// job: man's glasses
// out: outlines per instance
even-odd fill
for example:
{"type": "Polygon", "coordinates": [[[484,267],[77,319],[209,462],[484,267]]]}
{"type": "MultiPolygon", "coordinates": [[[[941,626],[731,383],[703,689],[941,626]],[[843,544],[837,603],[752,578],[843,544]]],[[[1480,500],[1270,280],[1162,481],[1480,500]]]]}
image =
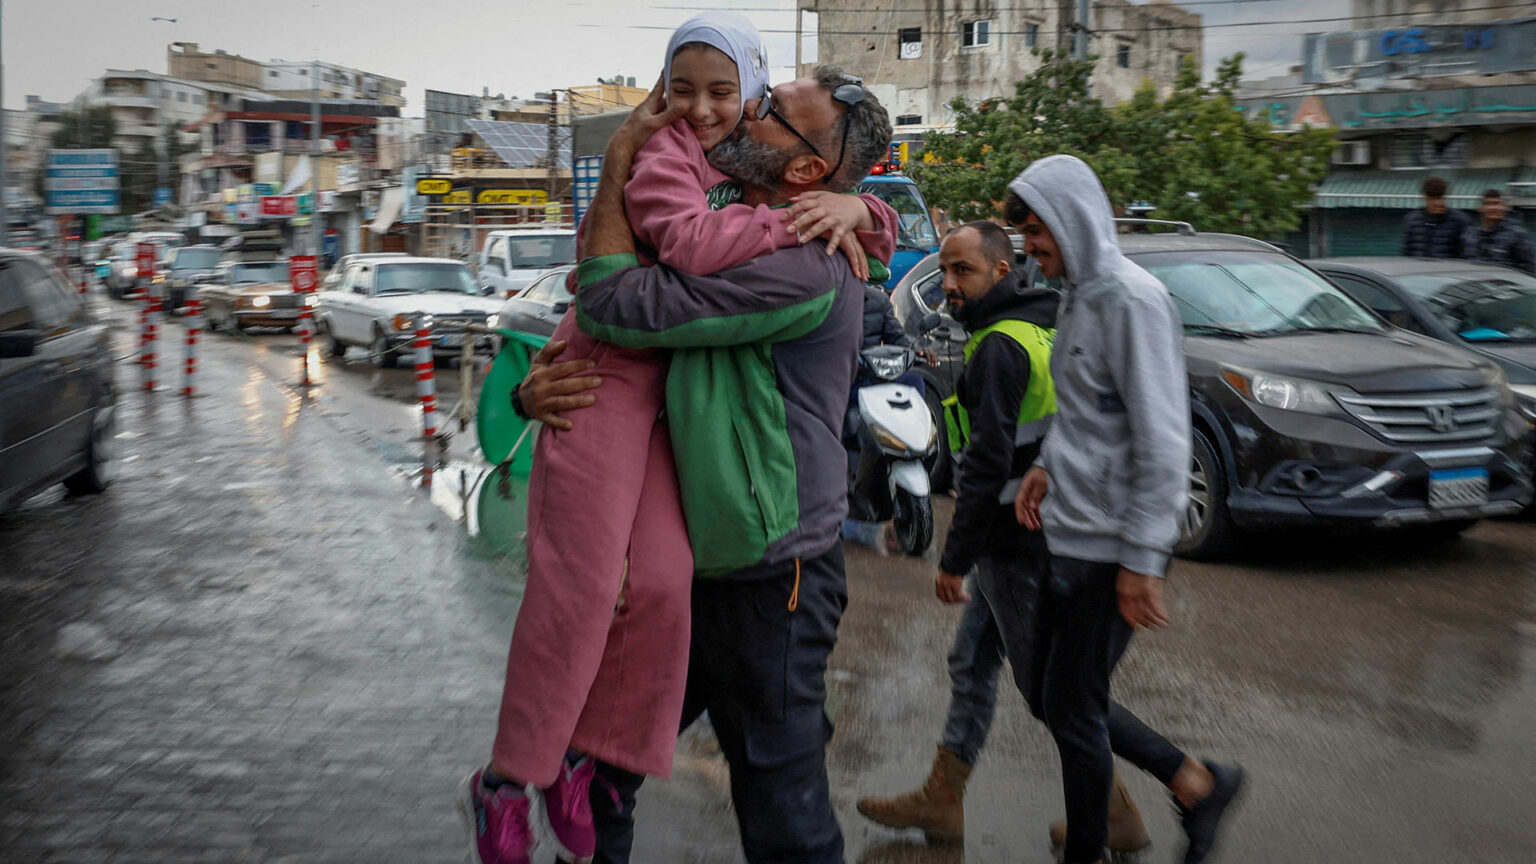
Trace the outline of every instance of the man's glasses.
{"type": "MultiPolygon", "coordinates": [[[[845,157],[848,131],[851,120],[851,113],[847,109],[863,102],[866,95],[861,79],[854,76],[845,76],[847,81],[834,89],[832,94],[833,100],[845,105],[842,139],[837,163],[823,179],[823,183],[829,182],[838,172],[845,157]]],[[[813,154],[825,161],[825,157],[813,143],[790,123],[774,108],[771,93],[771,87],[765,87],[765,91],[756,110],[756,119],[761,120],[771,116],[788,131],[808,147],[813,154]]]]}

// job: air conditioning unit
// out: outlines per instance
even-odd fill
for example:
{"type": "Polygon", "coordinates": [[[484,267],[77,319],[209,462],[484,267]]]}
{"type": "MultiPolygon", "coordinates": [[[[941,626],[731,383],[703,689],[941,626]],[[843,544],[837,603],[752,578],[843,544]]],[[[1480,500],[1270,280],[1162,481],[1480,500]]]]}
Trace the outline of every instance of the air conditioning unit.
{"type": "Polygon", "coordinates": [[[1343,142],[1334,150],[1330,162],[1336,165],[1365,166],[1371,164],[1370,144],[1368,140],[1343,142]]]}

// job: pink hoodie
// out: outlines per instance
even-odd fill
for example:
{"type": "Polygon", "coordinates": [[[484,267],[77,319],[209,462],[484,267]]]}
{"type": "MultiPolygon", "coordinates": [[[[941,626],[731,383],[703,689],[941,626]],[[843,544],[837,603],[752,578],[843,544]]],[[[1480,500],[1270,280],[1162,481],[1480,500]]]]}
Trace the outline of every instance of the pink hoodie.
{"type": "MultiPolygon", "coordinates": [[[[636,155],[632,175],[624,191],[625,207],[636,238],[654,250],[660,262],[693,275],[708,275],[739,265],[783,247],[799,245],[798,238],[779,220],[783,212],[766,206],[728,206],[712,211],[707,192],[730,178],[709,165],[705,152],[685,121],[681,120],[655,133],[636,155]]],[[[860,195],[870,209],[876,228],[855,233],[867,253],[888,264],[895,247],[897,216],[894,210],[877,196],[860,195]]]]}

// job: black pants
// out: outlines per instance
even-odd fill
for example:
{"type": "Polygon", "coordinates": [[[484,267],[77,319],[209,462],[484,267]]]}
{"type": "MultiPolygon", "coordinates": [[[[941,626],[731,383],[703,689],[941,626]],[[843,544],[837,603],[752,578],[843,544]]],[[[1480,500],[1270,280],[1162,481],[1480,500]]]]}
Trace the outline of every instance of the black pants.
{"type": "MultiPolygon", "coordinates": [[[[842,546],[816,558],[785,564],[765,578],[750,581],[702,580],[695,582],[692,598],[693,619],[689,675],[681,728],[687,728],[706,710],[730,769],[732,799],[746,859],[751,864],[790,862],[842,864],[844,842],[831,805],[824,750],[833,728],[824,711],[826,665],[847,600],[842,546]]],[[[644,778],[599,762],[591,797],[598,837],[596,863],[613,864],[630,861],[636,793],[644,778]]]]}
{"type": "Polygon", "coordinates": [[[1107,841],[1108,804],[1113,774],[1113,752],[1168,785],[1186,755],[1109,696],[1111,673],[1128,645],[1133,631],[1120,614],[1116,587],[1119,565],[1009,551],[1013,554],[981,557],[977,567],[977,585],[993,610],[1017,684],[1034,714],[1046,722],[1059,749],[1069,830],[1063,860],[1072,864],[1100,861],[1107,841]]]}

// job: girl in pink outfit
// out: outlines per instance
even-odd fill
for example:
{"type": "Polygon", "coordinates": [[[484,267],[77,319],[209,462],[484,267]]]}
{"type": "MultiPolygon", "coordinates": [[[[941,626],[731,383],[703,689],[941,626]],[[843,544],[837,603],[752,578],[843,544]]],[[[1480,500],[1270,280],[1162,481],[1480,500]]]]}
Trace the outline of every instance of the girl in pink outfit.
{"type": "MultiPolygon", "coordinates": [[[[531,844],[529,802],[518,787],[535,786],[558,851],[571,860],[588,859],[595,848],[588,794],[594,758],[636,773],[669,777],[687,674],[692,562],[662,407],[667,359],[663,352],[622,348],[593,340],[577,327],[574,309],[566,314],[552,338],[567,342],[560,359],[591,358],[602,383],[598,402],[564,431],[546,427],[539,434],[529,486],[527,586],[514,630],[491,766],[465,780],[462,801],[482,864],[526,861],[531,844]]],[[[692,103],[685,118],[655,134],[638,153],[624,203],[637,239],[668,266],[697,274],[713,274],[802,241],[785,210],[733,205],[740,189],[707,163],[706,152],[736,129],[745,102],[764,94],[768,66],[755,28],[738,14],[711,12],[688,21],[671,37],[664,74],[669,99],[692,103]]],[[[896,213],[875,196],[806,195],[807,213],[853,230],[850,261],[862,275],[868,272],[861,249],[887,262],[895,247],[896,213]]]]}

